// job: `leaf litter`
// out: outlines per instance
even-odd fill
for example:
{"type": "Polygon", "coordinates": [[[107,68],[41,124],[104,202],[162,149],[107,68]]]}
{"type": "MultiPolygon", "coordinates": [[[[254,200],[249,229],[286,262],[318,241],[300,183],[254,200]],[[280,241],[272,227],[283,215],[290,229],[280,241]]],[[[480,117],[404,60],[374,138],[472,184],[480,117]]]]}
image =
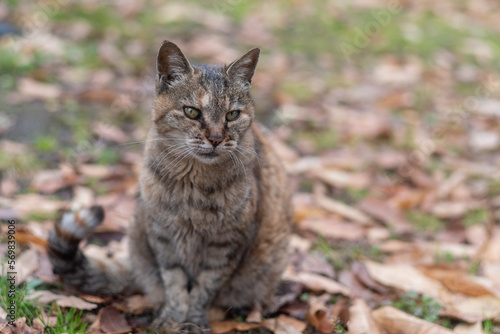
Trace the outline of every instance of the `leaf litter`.
{"type": "MultiPolygon", "coordinates": [[[[96,26],[84,16],[73,21],[48,20],[47,43],[28,39],[20,43],[21,58],[34,64],[18,64],[19,78],[2,75],[1,86],[9,91],[0,97],[13,121],[3,122],[0,143],[0,219],[16,219],[20,286],[42,282],[30,296],[42,304],[85,310],[91,333],[145,332],[151,320],[151,306],[143,296],[77,296],[59,285],[43,248],[58,211],[99,204],[106,208],[106,221],[82,247],[96,256],[126,257],[126,229],[133,216],[141,158],[140,148],[144,138],[153,83],[148,84],[146,59],[153,59],[152,26],[145,21],[170,25],[195,16],[201,24],[168,37],[182,41],[184,51],[205,61],[224,61],[240,53],[233,45],[258,43],[265,50],[253,87],[258,108],[278,110],[273,116],[264,112],[259,116],[271,129],[269,137],[292,179],[295,229],[291,239],[292,259],[268,314],[256,309],[244,321],[223,311],[212,323],[213,333],[252,332],[258,328],[276,333],[500,333],[500,136],[498,80],[494,63],[500,58],[488,37],[473,36],[448,22],[460,22],[463,27],[475,26],[489,32],[499,32],[497,12],[486,0],[460,6],[448,1],[407,6],[355,53],[350,58],[324,41],[315,44],[316,36],[326,37],[309,29],[333,29],[320,26],[334,19],[343,27],[362,28],[388,6],[383,1],[322,5],[320,11],[306,2],[294,2],[287,13],[260,0],[247,8],[244,2],[222,3],[224,9],[177,3],[160,4],[156,15],[140,14],[145,3],[124,4],[113,1],[99,10],[108,18],[96,26]],[[14,116],[17,107],[39,102],[68,129],[54,131],[41,121],[37,130],[14,116]],[[104,23],[113,16],[119,26],[128,20],[146,20],[133,29],[116,29],[104,23]],[[428,26],[436,29],[437,46],[419,44],[428,26]],[[435,311],[425,303],[430,299],[441,307],[429,322],[415,310],[435,311]],[[401,31],[405,47],[389,48],[394,31],[401,31]],[[295,46],[311,41],[312,55],[294,52],[295,46]],[[449,29],[448,38],[441,40],[439,29],[449,29]],[[94,36],[106,36],[94,47],[94,36]],[[295,16],[292,30],[287,16],[295,16]],[[93,116],[79,119],[75,114],[93,116]],[[433,15],[420,16],[422,10],[433,15]],[[286,35],[293,30],[293,40],[286,35]]],[[[35,333],[43,330],[20,316],[14,327],[5,323],[5,309],[0,307],[0,333],[35,333]]],[[[5,17],[28,17],[38,10],[26,4],[0,8],[5,17]]],[[[356,37],[339,30],[334,34],[340,43],[356,43],[356,37]]],[[[63,4],[66,13],[83,12],[76,4],[63,4]]],[[[6,254],[6,241],[0,241],[0,253],[6,254]]]]}

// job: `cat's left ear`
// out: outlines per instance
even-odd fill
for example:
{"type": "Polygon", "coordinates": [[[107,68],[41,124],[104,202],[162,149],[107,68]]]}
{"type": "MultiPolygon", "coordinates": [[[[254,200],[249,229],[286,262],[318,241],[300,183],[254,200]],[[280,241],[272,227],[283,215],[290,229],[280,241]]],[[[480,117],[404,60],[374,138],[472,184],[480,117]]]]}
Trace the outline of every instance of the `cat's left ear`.
{"type": "Polygon", "coordinates": [[[181,80],[193,72],[193,68],[187,59],[177,45],[168,41],[164,41],[158,53],[157,60],[157,69],[161,83],[171,84],[181,80]]]}
{"type": "Polygon", "coordinates": [[[246,53],[240,58],[229,65],[226,72],[229,77],[237,79],[241,81],[246,84],[250,84],[256,68],[258,61],[260,52],[260,48],[254,48],[246,53]]]}

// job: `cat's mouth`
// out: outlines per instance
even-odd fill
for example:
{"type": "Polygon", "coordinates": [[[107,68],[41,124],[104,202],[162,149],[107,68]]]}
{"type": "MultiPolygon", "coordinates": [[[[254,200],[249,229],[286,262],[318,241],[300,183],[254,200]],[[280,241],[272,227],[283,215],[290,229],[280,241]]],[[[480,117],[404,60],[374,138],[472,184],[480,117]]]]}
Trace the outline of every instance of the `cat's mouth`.
{"type": "Polygon", "coordinates": [[[206,153],[200,152],[197,153],[197,154],[204,158],[214,158],[220,155],[214,151],[211,152],[206,153]]]}

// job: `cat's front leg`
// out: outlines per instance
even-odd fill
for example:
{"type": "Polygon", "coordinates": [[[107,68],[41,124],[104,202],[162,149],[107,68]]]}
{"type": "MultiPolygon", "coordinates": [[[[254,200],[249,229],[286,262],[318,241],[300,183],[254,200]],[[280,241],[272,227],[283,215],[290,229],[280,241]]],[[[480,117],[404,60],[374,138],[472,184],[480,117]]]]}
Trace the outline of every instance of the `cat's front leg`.
{"type": "Polygon", "coordinates": [[[220,241],[209,243],[206,252],[207,256],[201,272],[194,280],[192,289],[189,294],[190,301],[190,305],[187,317],[187,322],[191,324],[189,328],[189,332],[200,333],[210,333],[208,317],[209,308],[216,294],[234,271],[241,256],[241,246],[238,242],[220,241]]]}
{"type": "Polygon", "coordinates": [[[165,303],[159,311],[153,325],[154,327],[172,332],[177,332],[181,329],[181,324],[187,320],[190,300],[189,294],[186,288],[188,280],[188,278],[181,267],[173,266],[170,268],[160,268],[161,275],[165,289],[165,303]]]}

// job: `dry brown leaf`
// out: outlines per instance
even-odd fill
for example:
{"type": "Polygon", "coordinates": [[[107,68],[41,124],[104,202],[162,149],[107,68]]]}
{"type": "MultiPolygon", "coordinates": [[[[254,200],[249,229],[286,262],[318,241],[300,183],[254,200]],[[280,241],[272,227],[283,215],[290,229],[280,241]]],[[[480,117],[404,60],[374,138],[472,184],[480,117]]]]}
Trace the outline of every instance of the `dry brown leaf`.
{"type": "Polygon", "coordinates": [[[474,324],[460,324],[456,326],[453,330],[454,333],[459,334],[484,334],[484,332],[482,328],[482,322],[477,322],[474,324]]]}
{"type": "Polygon", "coordinates": [[[108,141],[119,143],[124,143],[129,141],[129,136],[115,125],[108,123],[97,122],[93,124],[94,133],[101,138],[108,141]]]}
{"type": "Polygon", "coordinates": [[[350,290],[345,286],[331,279],[317,274],[305,272],[296,273],[293,268],[289,267],[284,273],[281,279],[301,283],[307,288],[313,291],[323,291],[335,294],[339,293],[348,296],[351,294],[350,290]]]}
{"type": "Polygon", "coordinates": [[[29,230],[27,229],[18,229],[16,232],[16,241],[21,244],[30,245],[32,246],[35,245],[45,248],[47,244],[47,240],[45,240],[34,234],[29,230]]]}
{"type": "Polygon", "coordinates": [[[80,186],[75,186],[73,190],[73,199],[71,205],[71,209],[74,211],[81,210],[79,209],[90,207],[95,203],[95,196],[94,192],[91,188],[80,186]]]}
{"type": "Polygon", "coordinates": [[[248,315],[245,320],[245,322],[250,323],[261,323],[262,321],[262,311],[260,305],[255,305],[251,311],[248,315]]]}
{"type": "Polygon", "coordinates": [[[6,319],[7,313],[1,306],[0,309],[0,318],[6,319]]]}
{"type": "Polygon", "coordinates": [[[150,301],[146,296],[140,295],[133,295],[135,296],[131,296],[126,299],[126,305],[128,309],[129,312],[136,314],[138,314],[142,312],[146,309],[150,309],[154,308],[150,301]]]}
{"type": "Polygon", "coordinates": [[[453,310],[457,312],[465,314],[471,316],[477,316],[483,319],[488,319],[498,317],[500,317],[500,298],[492,296],[485,296],[481,297],[469,298],[465,300],[455,303],[449,307],[453,310]]]}
{"type": "Polygon", "coordinates": [[[292,234],[290,238],[290,242],[289,243],[291,248],[297,250],[301,252],[307,252],[310,248],[312,244],[311,240],[304,238],[301,237],[296,234],[292,234]]]}
{"type": "Polygon", "coordinates": [[[410,222],[405,218],[401,211],[397,208],[383,201],[375,199],[368,199],[364,200],[358,205],[359,209],[379,220],[383,223],[392,227],[395,231],[399,233],[403,233],[411,231],[412,229],[410,222]]]}
{"type": "Polygon", "coordinates": [[[33,292],[33,293],[26,297],[31,300],[36,300],[43,304],[49,304],[54,301],[61,307],[72,307],[83,310],[89,310],[97,308],[98,305],[87,302],[82,299],[75,296],[70,296],[55,294],[49,291],[44,290],[41,290],[33,292]]]}
{"type": "Polygon", "coordinates": [[[375,280],[384,285],[400,289],[404,291],[416,291],[425,294],[442,302],[449,301],[453,298],[448,291],[438,282],[427,277],[412,266],[403,264],[389,265],[376,263],[371,261],[364,261],[365,264],[371,277],[375,280]]]}
{"type": "MultiPolygon", "coordinates": [[[[298,334],[302,332],[296,329],[297,324],[296,323],[292,323],[287,319],[282,318],[281,316],[277,318],[273,318],[265,320],[261,325],[265,327],[276,334],[298,334]]],[[[294,319],[285,316],[283,316],[290,319],[294,319]]]]}
{"type": "Polygon", "coordinates": [[[19,257],[16,262],[17,275],[16,280],[16,284],[18,285],[26,281],[29,276],[37,269],[38,265],[38,252],[31,248],[22,253],[19,257]]]}
{"type": "Polygon", "coordinates": [[[368,188],[371,181],[370,176],[366,173],[351,173],[340,170],[338,170],[327,168],[317,169],[311,172],[313,176],[330,185],[335,187],[342,188],[350,188],[359,189],[368,188]]]}
{"type": "Polygon", "coordinates": [[[62,92],[60,87],[56,85],[48,84],[39,82],[29,78],[21,78],[18,82],[18,91],[25,96],[30,98],[43,99],[54,99],[59,98],[62,92]]]}
{"type": "Polygon", "coordinates": [[[369,217],[359,210],[355,208],[341,202],[332,199],[325,196],[317,196],[316,200],[319,206],[320,206],[326,210],[337,214],[361,225],[372,225],[375,223],[369,217]]]}
{"type": "Polygon", "coordinates": [[[103,332],[108,333],[116,333],[114,334],[123,333],[129,333],[132,329],[128,324],[123,314],[118,311],[117,309],[112,306],[107,306],[101,310],[102,312],[100,318],[100,328],[103,332]]]}
{"type": "Polygon", "coordinates": [[[357,224],[345,222],[340,221],[332,219],[323,218],[321,219],[307,219],[303,221],[299,224],[299,228],[303,230],[307,230],[312,231],[318,234],[327,238],[339,239],[352,240],[359,240],[364,236],[364,232],[362,227],[357,224]]]}
{"type": "Polygon", "coordinates": [[[319,297],[313,296],[310,297],[310,306],[306,314],[306,320],[321,333],[332,333],[334,329],[335,325],[337,319],[333,319],[330,309],[326,305],[326,301],[331,297],[326,294],[319,297]]]}
{"type": "Polygon", "coordinates": [[[26,194],[24,195],[18,195],[14,201],[12,202],[11,206],[14,211],[18,212],[20,216],[24,218],[29,214],[34,212],[53,213],[65,207],[66,205],[65,203],[60,201],[52,200],[44,196],[37,194],[26,194]]]}
{"type": "Polygon", "coordinates": [[[34,177],[32,181],[31,186],[35,189],[40,192],[47,193],[52,193],[58,190],[73,184],[77,182],[77,174],[68,175],[70,174],[64,174],[62,170],[58,169],[52,170],[43,170],[37,173],[34,177]]]}
{"type": "Polygon", "coordinates": [[[282,314],[281,313],[278,317],[278,321],[291,326],[298,332],[302,332],[307,328],[307,324],[304,322],[295,318],[282,314]]]}
{"type": "Polygon", "coordinates": [[[453,319],[461,321],[470,324],[480,321],[482,318],[479,316],[465,314],[454,311],[447,309],[442,309],[438,312],[439,316],[453,319]]]}
{"type": "Polygon", "coordinates": [[[496,230],[494,235],[481,250],[479,256],[479,258],[483,260],[484,261],[495,263],[496,262],[500,262],[500,231],[496,230]]]}
{"type": "Polygon", "coordinates": [[[401,333],[408,334],[454,334],[451,330],[410,315],[391,306],[385,306],[371,312],[373,317],[377,323],[392,334],[397,334],[401,333]]]}
{"type": "Polygon", "coordinates": [[[257,328],[261,327],[261,324],[255,324],[245,323],[234,321],[218,321],[214,322],[210,323],[212,333],[215,334],[222,334],[230,332],[235,330],[242,331],[246,331],[257,328]]]}
{"type": "Polygon", "coordinates": [[[358,298],[354,300],[352,305],[349,309],[350,318],[349,325],[349,333],[352,334],[384,334],[385,332],[379,326],[375,320],[371,317],[371,311],[364,300],[358,298]]]}
{"type": "Polygon", "coordinates": [[[381,294],[388,294],[389,290],[384,286],[376,282],[370,275],[367,269],[365,264],[361,262],[354,262],[351,267],[351,271],[360,282],[365,286],[381,294]]]}
{"type": "Polygon", "coordinates": [[[0,321],[0,333],[5,334],[38,334],[43,333],[39,330],[34,328],[29,327],[26,323],[26,318],[24,317],[20,317],[22,318],[19,318],[14,321],[14,325],[11,325],[7,323],[2,323],[1,318],[0,321]]]}
{"type": "Polygon", "coordinates": [[[478,296],[493,295],[492,291],[469,275],[465,272],[443,268],[443,266],[435,265],[431,265],[425,266],[423,265],[416,268],[427,276],[441,282],[446,287],[451,291],[465,294],[471,296],[478,296]]]}

